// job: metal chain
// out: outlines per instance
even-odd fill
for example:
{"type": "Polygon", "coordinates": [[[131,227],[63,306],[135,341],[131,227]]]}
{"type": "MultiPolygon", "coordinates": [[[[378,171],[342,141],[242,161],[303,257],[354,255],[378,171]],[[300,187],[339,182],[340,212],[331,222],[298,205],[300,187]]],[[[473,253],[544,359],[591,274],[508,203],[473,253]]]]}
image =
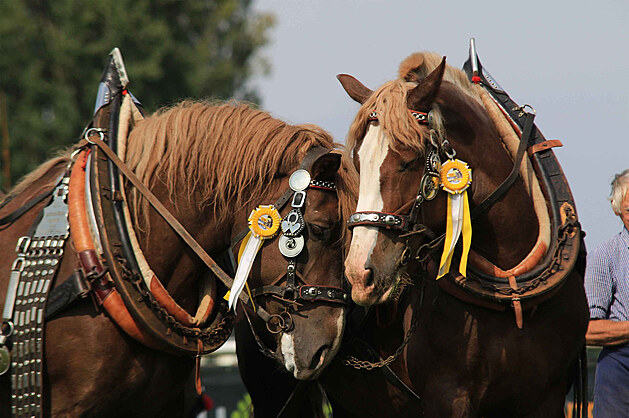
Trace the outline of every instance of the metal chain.
{"type": "Polygon", "coordinates": [[[418,323],[417,318],[414,318],[413,322],[406,334],[403,342],[393,354],[385,359],[377,362],[371,362],[366,360],[362,360],[350,355],[346,356],[342,361],[344,365],[352,367],[358,370],[362,369],[366,370],[370,370],[387,366],[398,358],[408,343],[416,328],[418,323]]]}
{"type": "Polygon", "coordinates": [[[234,317],[232,314],[226,313],[219,324],[210,330],[203,330],[196,328],[187,327],[178,322],[176,318],[169,313],[166,309],[162,307],[147,288],[141,276],[133,273],[128,269],[126,258],[118,254],[116,256],[118,263],[122,266],[124,278],[132,283],[154,313],[166,324],[168,328],[187,338],[195,339],[204,341],[212,345],[216,342],[221,342],[226,340],[231,333],[234,317]]]}
{"type": "Polygon", "coordinates": [[[558,244],[553,255],[550,265],[537,277],[525,285],[515,289],[497,286],[489,283],[484,282],[479,280],[480,285],[485,289],[507,296],[515,294],[522,295],[529,291],[534,289],[547,280],[550,276],[558,271],[561,265],[562,254],[563,248],[570,234],[572,234],[579,225],[575,214],[569,206],[565,210],[566,218],[564,222],[558,229],[558,244]]]}

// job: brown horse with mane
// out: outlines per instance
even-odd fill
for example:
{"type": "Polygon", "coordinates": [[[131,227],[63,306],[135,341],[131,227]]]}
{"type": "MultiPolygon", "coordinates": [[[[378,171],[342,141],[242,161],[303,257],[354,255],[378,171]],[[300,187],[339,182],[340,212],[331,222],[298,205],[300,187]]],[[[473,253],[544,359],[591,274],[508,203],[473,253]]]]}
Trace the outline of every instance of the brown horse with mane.
{"type": "Polygon", "coordinates": [[[360,173],[358,211],[349,220],[354,233],[345,266],[354,301],[370,311],[353,335],[374,353],[349,346],[342,358],[352,369],[336,363],[321,378],[337,415],[358,416],[502,417],[561,417],[576,361],[584,343],[588,314],[582,282],[584,262],[580,231],[571,202],[561,204],[561,216],[555,216],[551,195],[536,173],[534,152],[518,163],[519,133],[505,118],[483,88],[433,53],[412,54],[400,66],[399,77],[372,91],[347,74],[338,77],[349,96],[362,105],[350,129],[348,144],[360,173]],[[472,237],[467,272],[459,272],[464,249],[455,246],[453,262],[437,280],[445,233],[457,225],[447,217],[449,194],[438,189],[446,180],[456,183],[462,177],[472,182],[466,190],[472,215],[472,237]],[[483,203],[515,168],[520,173],[504,193],[483,203]],[[456,162],[457,178],[451,168],[444,174],[445,160],[456,162]],[[541,273],[538,268],[548,260],[552,264],[541,273]],[[387,368],[397,384],[385,378],[387,368]]]}
{"type": "MultiPolygon", "coordinates": [[[[352,179],[341,166],[341,155],[329,135],[315,125],[290,125],[246,104],[186,101],[143,119],[132,95],[113,86],[81,144],[40,166],[12,189],[0,208],[0,255],[0,301],[13,301],[6,293],[16,270],[16,244],[21,237],[31,236],[43,208],[61,204],[69,187],[69,239],[54,243],[57,268],[38,272],[54,292],[79,274],[90,287],[81,297],[36,325],[43,328],[41,398],[22,389],[35,373],[16,377],[12,393],[11,370],[0,377],[0,416],[21,413],[31,416],[185,416],[193,392],[195,357],[216,350],[231,333],[234,317],[223,297],[229,289],[218,277],[209,257],[200,258],[203,251],[215,258],[238,249],[237,235],[249,227],[248,218],[256,206],[272,204],[288,193],[290,175],[301,166],[308,172],[307,196],[302,203],[305,243],[302,253],[293,259],[299,292],[307,284],[311,290],[309,303],[295,296],[288,305],[303,305],[298,314],[266,295],[253,302],[242,295],[239,310],[255,308],[271,325],[283,321],[275,354],[291,366],[296,377],[317,374],[337,351],[344,325],[342,241],[342,214],[353,209],[352,179]],[[130,224],[128,245],[107,227],[117,215],[112,206],[121,205],[120,215],[130,224]],[[116,153],[125,164],[117,167],[126,175],[107,177],[117,158],[104,151],[113,149],[116,131],[120,139],[116,153]],[[143,330],[146,311],[165,321],[143,330]],[[331,290],[332,302],[318,302],[316,292],[331,290]],[[125,245],[133,250],[138,266],[123,258],[125,245]],[[118,287],[117,274],[132,285],[131,290],[118,287]],[[185,232],[176,231],[179,222],[197,244],[191,246],[185,232]],[[86,272],[84,254],[90,255],[93,268],[86,272]],[[125,307],[128,298],[143,306],[136,308],[125,307]],[[175,217],[169,221],[160,204],[175,217]],[[291,327],[286,327],[287,311],[291,313],[291,327]],[[15,405],[27,398],[33,405],[15,405]],[[59,178],[68,172],[69,184],[59,178]],[[97,189],[90,181],[100,179],[97,189]],[[120,121],[110,122],[118,112],[120,121]],[[95,198],[101,205],[90,207],[95,198]],[[165,328],[163,335],[155,329],[165,328]]],[[[251,288],[277,285],[276,280],[287,275],[287,262],[274,239],[265,240],[253,264],[249,280],[251,288]]],[[[32,331],[13,335],[7,330],[12,317],[4,318],[2,346],[11,349],[13,371],[33,366],[36,360],[20,361],[30,344],[19,340],[32,331]]],[[[40,255],[21,240],[17,251],[35,257],[40,255]]],[[[35,314],[30,318],[30,304],[26,322],[35,323],[35,314]]],[[[24,313],[18,301],[14,311],[24,313]]],[[[279,208],[284,216],[291,207],[279,208]]]]}

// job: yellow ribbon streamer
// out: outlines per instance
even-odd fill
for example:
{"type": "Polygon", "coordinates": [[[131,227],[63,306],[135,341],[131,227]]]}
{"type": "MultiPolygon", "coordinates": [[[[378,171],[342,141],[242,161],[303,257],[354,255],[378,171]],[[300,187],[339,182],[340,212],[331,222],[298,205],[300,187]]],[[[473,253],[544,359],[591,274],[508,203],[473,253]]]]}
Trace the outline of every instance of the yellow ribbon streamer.
{"type": "Polygon", "coordinates": [[[468,196],[466,191],[460,194],[448,194],[447,203],[447,213],[446,236],[437,279],[439,279],[450,271],[451,263],[455,248],[459,238],[462,234],[462,242],[463,246],[459,268],[459,272],[465,277],[466,275],[468,256],[471,245],[472,230],[468,196]]]}

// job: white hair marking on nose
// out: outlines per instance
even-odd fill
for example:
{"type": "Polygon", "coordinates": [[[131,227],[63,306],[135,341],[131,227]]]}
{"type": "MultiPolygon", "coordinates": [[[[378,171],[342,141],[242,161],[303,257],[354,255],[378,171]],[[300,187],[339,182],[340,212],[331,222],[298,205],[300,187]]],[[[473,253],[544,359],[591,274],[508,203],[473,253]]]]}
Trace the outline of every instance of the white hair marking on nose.
{"type": "MultiPolygon", "coordinates": [[[[370,124],[358,154],[360,162],[360,176],[359,197],[356,211],[382,211],[384,206],[380,188],[380,168],[388,153],[389,147],[389,141],[383,130],[378,126],[370,124]]],[[[355,269],[366,268],[376,243],[379,229],[373,226],[358,226],[353,229],[352,241],[348,258],[358,262],[362,262],[362,266],[355,265],[355,269]]]]}
{"type": "Polygon", "coordinates": [[[293,336],[284,332],[281,337],[281,350],[284,361],[284,365],[287,371],[291,373],[296,377],[298,375],[298,371],[297,366],[295,360],[295,353],[293,336]]]}

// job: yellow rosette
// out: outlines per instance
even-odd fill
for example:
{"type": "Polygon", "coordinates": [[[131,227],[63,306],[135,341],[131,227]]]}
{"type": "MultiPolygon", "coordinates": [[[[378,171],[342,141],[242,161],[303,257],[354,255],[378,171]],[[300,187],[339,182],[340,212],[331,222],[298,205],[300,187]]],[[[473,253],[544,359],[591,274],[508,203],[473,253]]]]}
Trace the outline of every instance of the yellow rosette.
{"type": "Polygon", "coordinates": [[[234,308],[234,313],[236,310],[236,302],[239,296],[246,284],[247,279],[258,252],[262,245],[264,240],[272,238],[276,235],[280,228],[281,217],[277,209],[272,205],[261,205],[252,211],[248,219],[250,231],[244,239],[241,245],[239,253],[237,270],[234,278],[234,282],[231,289],[226,296],[229,308],[234,308]]]}
{"type": "Polygon", "coordinates": [[[452,159],[447,161],[442,165],[440,175],[441,184],[444,190],[448,192],[447,207],[446,238],[438,272],[437,279],[442,277],[449,272],[454,251],[456,245],[460,236],[463,235],[463,248],[459,268],[459,272],[466,277],[467,262],[469,252],[471,245],[472,229],[467,190],[472,181],[472,173],[466,162],[456,159],[452,159]]]}
{"type": "Polygon", "coordinates": [[[279,231],[280,225],[281,217],[277,209],[272,205],[268,205],[266,206],[259,206],[254,210],[251,213],[248,219],[251,232],[263,239],[272,238],[279,231]]]}

